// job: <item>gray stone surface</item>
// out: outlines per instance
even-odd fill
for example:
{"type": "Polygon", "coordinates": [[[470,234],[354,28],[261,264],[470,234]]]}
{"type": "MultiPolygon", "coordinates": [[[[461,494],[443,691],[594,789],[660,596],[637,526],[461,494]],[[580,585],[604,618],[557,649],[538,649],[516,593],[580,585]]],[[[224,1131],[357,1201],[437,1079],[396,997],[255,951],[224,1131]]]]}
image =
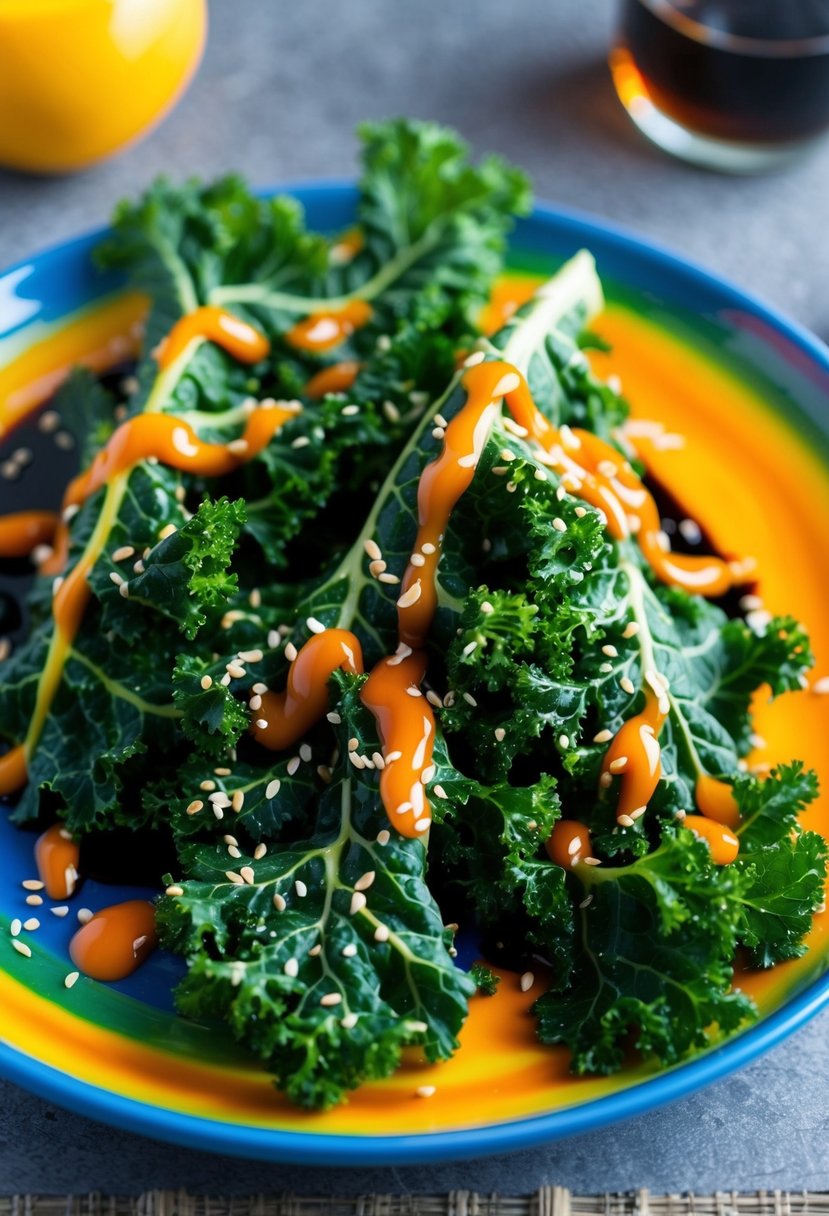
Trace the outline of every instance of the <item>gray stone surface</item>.
{"type": "MultiPolygon", "coordinates": [[[[611,0],[323,0],[216,0],[207,58],[193,86],[179,107],[149,139],[107,164],[74,178],[36,179],[0,173],[0,265],[105,220],[113,202],[159,172],[213,174],[236,166],[260,184],[300,178],[348,175],[354,168],[354,123],[401,112],[456,124],[480,151],[499,150],[531,171],[540,197],[622,221],[704,262],[766,297],[826,338],[829,334],[825,229],[829,191],[829,143],[785,174],[746,179],[713,176],[666,159],[636,138],[612,97],[603,58],[614,16],[611,0]]],[[[229,1192],[271,1189],[321,1193],[466,1188],[515,1192],[555,1183],[586,1191],[647,1186],[656,1191],[769,1188],[829,1188],[829,1089],[828,1016],[824,1016],[761,1061],[703,1093],[617,1128],[485,1162],[387,1170],[331,1171],[250,1164],[166,1146],[102,1127],[0,1083],[0,1191],[133,1191],[170,1185],[229,1192]]]]}

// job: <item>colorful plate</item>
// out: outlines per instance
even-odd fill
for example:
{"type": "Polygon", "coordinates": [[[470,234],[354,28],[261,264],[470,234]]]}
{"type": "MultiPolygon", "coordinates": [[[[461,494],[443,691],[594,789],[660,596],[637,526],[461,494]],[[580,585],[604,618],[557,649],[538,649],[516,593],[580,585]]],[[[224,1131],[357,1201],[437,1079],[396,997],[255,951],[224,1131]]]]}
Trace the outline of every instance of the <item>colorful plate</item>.
{"type": "MultiPolygon", "coordinates": [[[[806,957],[762,976],[740,975],[737,982],[756,996],[762,1015],[757,1025],[721,1046],[669,1071],[642,1065],[611,1079],[576,1079],[568,1076],[566,1054],[539,1048],[527,1010],[531,999],[508,974],[496,998],[476,998],[457,1058],[435,1070],[413,1056],[395,1079],[363,1088],[347,1105],[324,1115],[307,1115],[289,1108],[245,1056],[204,1027],[186,1023],[172,1013],[170,991],[180,971],[179,961],[160,953],[127,982],[106,986],[82,979],[69,991],[63,986],[75,910],[63,920],[25,904],[21,882],[33,874],[32,837],[0,819],[0,1074],[69,1108],[155,1137],[244,1156],[332,1164],[402,1163],[500,1152],[592,1128],[651,1109],[709,1083],[783,1040],[829,1002],[826,925],[817,923],[806,957]],[[42,927],[24,934],[33,951],[30,959],[11,949],[11,919],[35,915],[42,927]],[[437,1087],[429,1100],[414,1095],[426,1082],[437,1087]]],[[[829,500],[829,353],[814,337],[728,284],[672,255],[598,221],[541,207],[516,232],[511,260],[519,271],[548,272],[580,246],[592,249],[607,289],[610,308],[596,327],[616,344],[615,353],[600,357],[601,371],[619,373],[637,414],[657,418],[688,438],[684,449],[653,454],[691,515],[701,518],[719,546],[759,558],[762,594],[769,607],[795,612],[811,630],[821,675],[829,671],[829,626],[824,605],[829,546],[816,506],[829,500]]],[[[141,304],[90,266],[96,234],[57,247],[0,275],[0,401],[22,416],[31,400],[33,379],[40,397],[79,344],[93,365],[102,366],[130,347],[129,331],[141,304]]],[[[829,723],[829,699],[805,692],[773,707],[758,705],[758,728],[768,743],[757,759],[771,763],[797,755],[823,772],[823,787],[829,787],[824,741],[829,723]]],[[[313,226],[336,230],[351,220],[355,193],[343,184],[297,188],[313,226]]],[[[4,487],[5,505],[35,505],[38,463],[4,487]]],[[[127,893],[89,881],[77,901],[95,910],[127,893]]],[[[808,824],[829,836],[829,804],[825,798],[808,816],[808,824]]]]}

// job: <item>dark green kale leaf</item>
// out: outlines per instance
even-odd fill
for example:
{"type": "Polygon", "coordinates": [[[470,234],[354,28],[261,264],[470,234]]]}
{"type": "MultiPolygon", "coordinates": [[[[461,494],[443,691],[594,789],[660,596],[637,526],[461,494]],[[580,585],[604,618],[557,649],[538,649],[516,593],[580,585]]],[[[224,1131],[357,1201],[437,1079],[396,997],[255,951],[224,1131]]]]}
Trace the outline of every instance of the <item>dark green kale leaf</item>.
{"type": "Polygon", "coordinates": [[[470,977],[476,985],[478,993],[485,996],[495,995],[501,978],[483,963],[475,962],[470,969],[470,977]]]}

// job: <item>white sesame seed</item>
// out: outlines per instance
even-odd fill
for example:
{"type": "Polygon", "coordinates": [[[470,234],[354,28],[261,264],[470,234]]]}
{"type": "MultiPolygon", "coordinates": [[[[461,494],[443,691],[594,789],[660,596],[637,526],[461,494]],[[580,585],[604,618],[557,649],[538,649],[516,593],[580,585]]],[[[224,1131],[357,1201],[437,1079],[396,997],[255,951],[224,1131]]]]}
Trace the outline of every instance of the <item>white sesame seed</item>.
{"type": "Polygon", "coordinates": [[[421,547],[421,550],[424,554],[429,555],[436,553],[436,547],[433,543],[429,542],[424,542],[421,547]]]}
{"type": "Polygon", "coordinates": [[[412,697],[420,697],[423,695],[421,691],[418,687],[414,685],[410,685],[405,690],[407,694],[412,697]]]}
{"type": "Polygon", "coordinates": [[[579,904],[579,908],[584,909],[588,907],[593,900],[593,894],[589,893],[579,904]]]}
{"type": "Polygon", "coordinates": [[[382,552],[379,546],[375,540],[369,538],[364,541],[363,547],[365,552],[370,559],[374,560],[378,560],[382,558],[382,552]]]}
{"type": "Polygon", "coordinates": [[[623,630],[622,637],[626,639],[629,639],[635,636],[639,633],[640,629],[638,622],[634,621],[630,621],[623,630]]]}
{"type": "Polygon", "coordinates": [[[552,522],[552,525],[555,530],[563,534],[567,529],[567,524],[559,517],[555,517],[552,522]]]}
{"type": "Polygon", "coordinates": [[[582,506],[578,506],[574,508],[574,513],[577,518],[583,518],[587,513],[587,509],[582,506]]]}
{"type": "Polygon", "coordinates": [[[437,426],[432,429],[431,434],[433,438],[439,440],[445,438],[445,429],[441,427],[437,426]]]}
{"type": "Polygon", "coordinates": [[[643,815],[645,814],[647,807],[645,806],[640,806],[630,812],[630,817],[634,822],[643,815]]]}
{"type": "Polygon", "coordinates": [[[39,895],[35,894],[31,894],[25,897],[26,904],[32,906],[39,906],[43,904],[43,898],[39,895]]]}
{"type": "MultiPolygon", "coordinates": [[[[385,400],[382,407],[384,413],[388,420],[394,423],[398,422],[400,419],[400,412],[396,405],[391,400],[385,400]]],[[[384,337],[388,335],[380,335],[384,337]]]]}
{"type": "Polygon", "coordinates": [[[591,866],[597,866],[601,865],[601,860],[594,857],[588,857],[584,859],[584,864],[591,866]]]}
{"type": "Polygon", "coordinates": [[[613,737],[613,733],[607,729],[601,729],[593,738],[593,742],[601,744],[610,741],[613,737]]]}
{"type": "Polygon", "coordinates": [[[618,651],[616,647],[611,644],[606,644],[601,647],[602,653],[612,658],[618,657],[618,651]]]}
{"type": "Polygon", "coordinates": [[[326,626],[316,618],[310,615],[306,620],[306,625],[310,631],[316,634],[320,634],[326,632],[326,626]]]}
{"type": "Polygon", "coordinates": [[[405,814],[413,810],[413,805],[411,801],[403,801],[394,808],[394,813],[398,815],[405,814]]]}
{"type": "Polygon", "coordinates": [[[363,770],[366,766],[363,756],[359,752],[353,751],[348,751],[348,759],[352,765],[354,767],[359,770],[363,770]]]}
{"type": "Polygon", "coordinates": [[[124,581],[123,577],[116,571],[111,571],[109,575],[110,581],[114,583],[118,588],[122,585],[124,581]]]}
{"type": "Polygon", "coordinates": [[[473,640],[467,644],[463,648],[462,653],[464,656],[468,656],[472,654],[477,648],[478,644],[477,640],[473,640]]]}
{"type": "Polygon", "coordinates": [[[438,784],[433,787],[433,791],[435,795],[439,798],[444,800],[448,798],[448,797],[443,786],[438,784]]]}
{"type": "Polygon", "coordinates": [[[10,924],[10,935],[15,938],[19,935],[22,929],[22,921],[18,918],[14,918],[10,924]]]}
{"type": "Polygon", "coordinates": [[[505,739],[506,735],[506,731],[504,727],[499,727],[494,729],[494,736],[497,742],[501,742],[505,739]]]}
{"type": "Polygon", "coordinates": [[[232,844],[227,846],[228,855],[235,859],[241,859],[242,854],[239,848],[235,845],[232,844]]]}
{"type": "Polygon", "coordinates": [[[390,832],[386,829],[381,829],[378,833],[376,839],[377,843],[383,846],[387,845],[390,840],[390,832]]]}
{"type": "Polygon", "coordinates": [[[299,970],[298,960],[294,957],[287,959],[283,966],[283,971],[285,975],[291,978],[295,978],[298,974],[299,970]]]}
{"type": "Polygon", "coordinates": [[[387,925],[382,924],[377,926],[374,933],[374,940],[381,943],[386,942],[390,936],[390,931],[387,925]]]}
{"type": "Polygon", "coordinates": [[[341,951],[343,957],[354,957],[357,953],[357,946],[353,943],[348,943],[341,951]]]}
{"type": "Polygon", "coordinates": [[[415,1092],[417,1097],[424,1098],[428,1098],[434,1095],[436,1091],[436,1087],[432,1085],[422,1085],[417,1088],[415,1092]]]}
{"type": "Polygon", "coordinates": [[[11,944],[16,951],[27,958],[32,958],[32,953],[30,947],[16,938],[13,939],[11,944]]]}
{"type": "Polygon", "coordinates": [[[422,591],[421,584],[421,580],[417,579],[397,600],[397,606],[401,608],[407,608],[417,603],[421,596],[422,591]]]}
{"type": "Polygon", "coordinates": [[[304,762],[309,762],[312,758],[312,750],[309,744],[305,743],[300,745],[299,751],[300,759],[304,762]]]}
{"type": "Polygon", "coordinates": [[[362,874],[355,883],[353,888],[357,891],[365,891],[372,885],[376,876],[376,871],[369,871],[362,874]]]}
{"type": "Polygon", "coordinates": [[[308,950],[308,955],[311,957],[316,957],[321,954],[322,948],[321,944],[316,944],[308,950]]]}
{"type": "Polygon", "coordinates": [[[342,995],[336,991],[325,995],[320,1000],[320,1006],[331,1007],[338,1005],[342,1002],[342,995]]]}
{"type": "Polygon", "coordinates": [[[282,895],[277,892],[273,897],[273,904],[276,909],[281,912],[285,910],[286,906],[286,902],[282,895]]]}
{"type": "Polygon", "coordinates": [[[352,1012],[343,1017],[340,1021],[340,1024],[343,1029],[352,1029],[357,1023],[359,1014],[352,1012]]]}
{"type": "Polygon", "coordinates": [[[189,803],[186,809],[186,814],[193,815],[202,810],[204,806],[204,801],[196,799],[189,803]]]}
{"type": "Polygon", "coordinates": [[[246,670],[241,664],[235,661],[232,661],[226,665],[226,672],[234,679],[242,679],[246,674],[246,670]]]}
{"type": "Polygon", "coordinates": [[[396,750],[387,753],[385,757],[386,764],[392,763],[402,758],[402,751],[396,750]]]}
{"type": "Polygon", "coordinates": [[[310,438],[307,436],[300,436],[292,441],[291,447],[294,449],[304,448],[310,444],[310,438]]]}
{"type": "Polygon", "coordinates": [[[291,642],[287,642],[284,649],[284,653],[289,662],[292,662],[296,660],[298,652],[296,646],[291,642]]]}
{"type": "Polygon", "coordinates": [[[464,692],[462,695],[464,700],[472,707],[477,707],[478,703],[474,696],[468,692],[464,692]]]}
{"type": "Polygon", "coordinates": [[[385,584],[392,585],[396,585],[400,583],[400,578],[395,574],[388,572],[377,573],[377,580],[385,584]]]}
{"type": "Polygon", "coordinates": [[[239,813],[243,809],[245,795],[243,790],[237,789],[233,794],[231,800],[231,808],[235,813],[239,813]]]}
{"type": "Polygon", "coordinates": [[[522,992],[527,992],[532,988],[535,982],[535,977],[533,973],[528,971],[521,975],[519,983],[520,983],[520,988],[522,992]]]}
{"type": "Polygon", "coordinates": [[[26,879],[21,882],[23,888],[29,891],[39,891],[43,890],[45,885],[43,881],[35,879],[26,879]]]}
{"type": "Polygon", "coordinates": [[[241,874],[229,870],[224,873],[226,877],[233,885],[245,885],[245,881],[241,874]]]}
{"type": "Polygon", "coordinates": [[[301,763],[299,755],[296,755],[289,759],[286,767],[286,771],[289,776],[295,775],[299,768],[301,763]]]}
{"type": "Polygon", "coordinates": [[[64,979],[64,987],[68,989],[72,989],[80,977],[80,973],[78,971],[74,971],[67,974],[64,979]]]}
{"type": "Polygon", "coordinates": [[[625,813],[617,815],[616,821],[620,826],[629,827],[634,826],[634,821],[632,817],[625,813]]]}
{"type": "Polygon", "coordinates": [[[422,833],[426,831],[430,828],[432,822],[430,817],[424,817],[417,820],[414,825],[415,830],[419,833],[422,833]]]}
{"type": "Polygon", "coordinates": [[[365,908],[367,904],[366,896],[360,891],[355,891],[353,894],[351,899],[349,913],[353,915],[365,908]]]}
{"type": "Polygon", "coordinates": [[[113,562],[120,562],[126,560],[134,555],[135,550],[132,546],[126,545],[118,548],[111,554],[113,562]]]}
{"type": "Polygon", "coordinates": [[[62,919],[68,914],[70,908],[66,905],[61,905],[50,908],[50,912],[55,916],[62,919]]]}
{"type": "Polygon", "coordinates": [[[635,688],[629,677],[625,676],[620,679],[619,684],[623,691],[632,696],[635,692],[635,688]]]}
{"type": "Polygon", "coordinates": [[[177,528],[172,522],[161,529],[158,534],[159,541],[162,541],[168,538],[177,532],[177,528]]]}
{"type": "Polygon", "coordinates": [[[611,773],[617,774],[625,771],[628,765],[628,757],[623,755],[618,757],[609,763],[608,768],[611,773]]]}
{"type": "Polygon", "coordinates": [[[299,879],[297,879],[294,884],[296,895],[301,898],[306,897],[308,888],[305,882],[299,879]]]}

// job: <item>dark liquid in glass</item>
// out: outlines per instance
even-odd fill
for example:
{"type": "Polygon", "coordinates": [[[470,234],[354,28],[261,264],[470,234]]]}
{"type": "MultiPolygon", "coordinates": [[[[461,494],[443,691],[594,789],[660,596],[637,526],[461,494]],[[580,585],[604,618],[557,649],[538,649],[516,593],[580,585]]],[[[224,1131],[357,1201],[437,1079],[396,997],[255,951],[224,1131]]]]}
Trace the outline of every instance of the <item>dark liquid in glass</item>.
{"type": "Polygon", "coordinates": [[[620,39],[656,108],[686,127],[708,136],[751,144],[799,143],[829,128],[829,0],[623,0],[620,39]]]}

